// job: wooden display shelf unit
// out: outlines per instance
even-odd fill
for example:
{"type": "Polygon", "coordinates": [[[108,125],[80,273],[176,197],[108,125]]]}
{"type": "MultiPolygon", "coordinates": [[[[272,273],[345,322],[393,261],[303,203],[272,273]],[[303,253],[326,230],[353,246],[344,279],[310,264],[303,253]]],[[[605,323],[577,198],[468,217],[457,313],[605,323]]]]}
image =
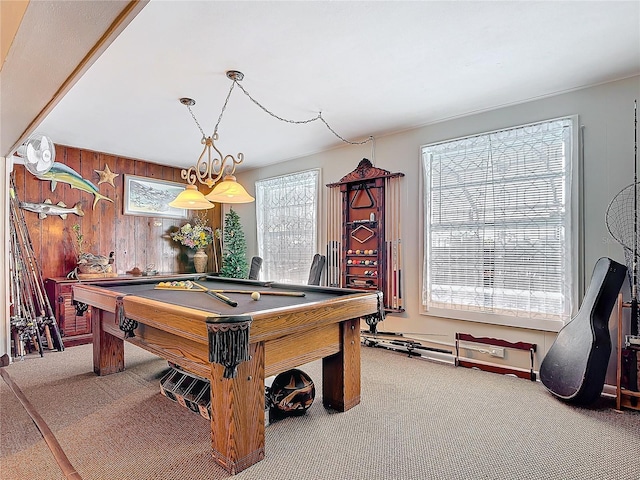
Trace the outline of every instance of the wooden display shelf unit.
{"type": "Polygon", "coordinates": [[[346,175],[338,182],[327,186],[340,189],[341,197],[342,235],[340,251],[341,267],[341,287],[371,290],[383,291],[384,310],[389,313],[404,312],[402,297],[399,206],[400,202],[400,187],[396,182],[404,173],[393,173],[373,166],[368,159],[363,159],[355,170],[346,175]]]}

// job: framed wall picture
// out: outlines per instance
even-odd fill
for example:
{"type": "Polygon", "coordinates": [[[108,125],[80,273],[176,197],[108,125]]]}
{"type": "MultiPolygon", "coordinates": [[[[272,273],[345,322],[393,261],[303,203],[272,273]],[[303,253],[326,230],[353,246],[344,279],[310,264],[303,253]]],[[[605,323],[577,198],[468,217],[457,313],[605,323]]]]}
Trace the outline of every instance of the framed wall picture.
{"type": "Polygon", "coordinates": [[[187,214],[187,210],[169,206],[169,202],[173,201],[177,196],[181,192],[187,188],[185,184],[132,175],[124,175],[124,214],[154,217],[186,218],[187,214]]]}

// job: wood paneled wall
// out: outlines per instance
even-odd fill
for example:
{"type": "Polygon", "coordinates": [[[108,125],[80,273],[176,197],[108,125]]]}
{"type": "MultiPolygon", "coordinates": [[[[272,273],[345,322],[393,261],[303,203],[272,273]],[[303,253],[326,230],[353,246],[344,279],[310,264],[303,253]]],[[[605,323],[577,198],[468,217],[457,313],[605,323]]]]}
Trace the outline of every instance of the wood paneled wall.
{"type": "MultiPolygon", "coordinates": [[[[16,188],[16,193],[20,201],[42,203],[47,199],[56,204],[61,201],[71,208],[80,201],[85,216],[69,214],[65,220],[55,214],[41,220],[36,213],[22,209],[36,256],[44,278],[66,276],[76,265],[75,235],[72,226],[78,224],[85,239],[84,250],[93,254],[108,255],[111,251],[115,252],[115,271],[121,275],[136,267],[144,271],[148,265],[154,264],[159,273],[185,273],[194,271],[192,257],[194,252],[172,241],[168,233],[193,218],[194,212],[184,219],[127,215],[123,214],[124,175],[129,174],[183,183],[179,168],[162,166],[153,163],[110,155],[71,147],[56,145],[56,161],[65,164],[96,185],[101,193],[114,201],[99,200],[93,209],[94,195],[72,188],[67,183],[58,183],[56,189],[51,192],[51,182],[37,179],[21,165],[16,165],[13,172],[16,188]],[[114,180],[115,187],[105,182],[98,185],[99,177],[97,171],[103,171],[106,165],[117,175],[114,180]]],[[[209,225],[215,229],[221,226],[221,207],[217,205],[212,209],[200,211],[200,215],[206,215],[209,225]]],[[[209,255],[208,271],[214,271],[213,251],[211,245],[207,251],[209,255]]]]}

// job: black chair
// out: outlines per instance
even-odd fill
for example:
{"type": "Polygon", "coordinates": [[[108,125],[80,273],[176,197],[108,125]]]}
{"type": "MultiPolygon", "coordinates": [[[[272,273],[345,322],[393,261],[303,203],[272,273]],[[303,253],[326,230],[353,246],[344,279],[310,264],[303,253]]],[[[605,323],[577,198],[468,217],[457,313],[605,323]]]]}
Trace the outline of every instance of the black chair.
{"type": "Polygon", "coordinates": [[[263,260],[262,258],[258,256],[254,256],[253,258],[252,256],[248,279],[253,280],[258,280],[263,260]]]}
{"type": "Polygon", "coordinates": [[[308,285],[320,285],[321,276],[326,262],[326,256],[319,254],[315,254],[313,258],[311,267],[308,281],[308,285]]]}

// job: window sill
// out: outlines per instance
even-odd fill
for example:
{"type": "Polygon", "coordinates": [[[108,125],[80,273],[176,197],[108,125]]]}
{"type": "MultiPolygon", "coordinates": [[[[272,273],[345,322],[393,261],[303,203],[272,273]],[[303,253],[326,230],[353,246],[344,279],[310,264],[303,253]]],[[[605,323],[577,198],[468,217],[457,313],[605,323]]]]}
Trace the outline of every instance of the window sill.
{"type": "Polygon", "coordinates": [[[550,319],[542,319],[527,317],[518,317],[496,314],[492,314],[468,311],[437,308],[432,308],[428,310],[422,308],[421,315],[446,318],[456,320],[468,321],[506,327],[511,327],[551,332],[558,332],[566,324],[562,320],[550,319]]]}

